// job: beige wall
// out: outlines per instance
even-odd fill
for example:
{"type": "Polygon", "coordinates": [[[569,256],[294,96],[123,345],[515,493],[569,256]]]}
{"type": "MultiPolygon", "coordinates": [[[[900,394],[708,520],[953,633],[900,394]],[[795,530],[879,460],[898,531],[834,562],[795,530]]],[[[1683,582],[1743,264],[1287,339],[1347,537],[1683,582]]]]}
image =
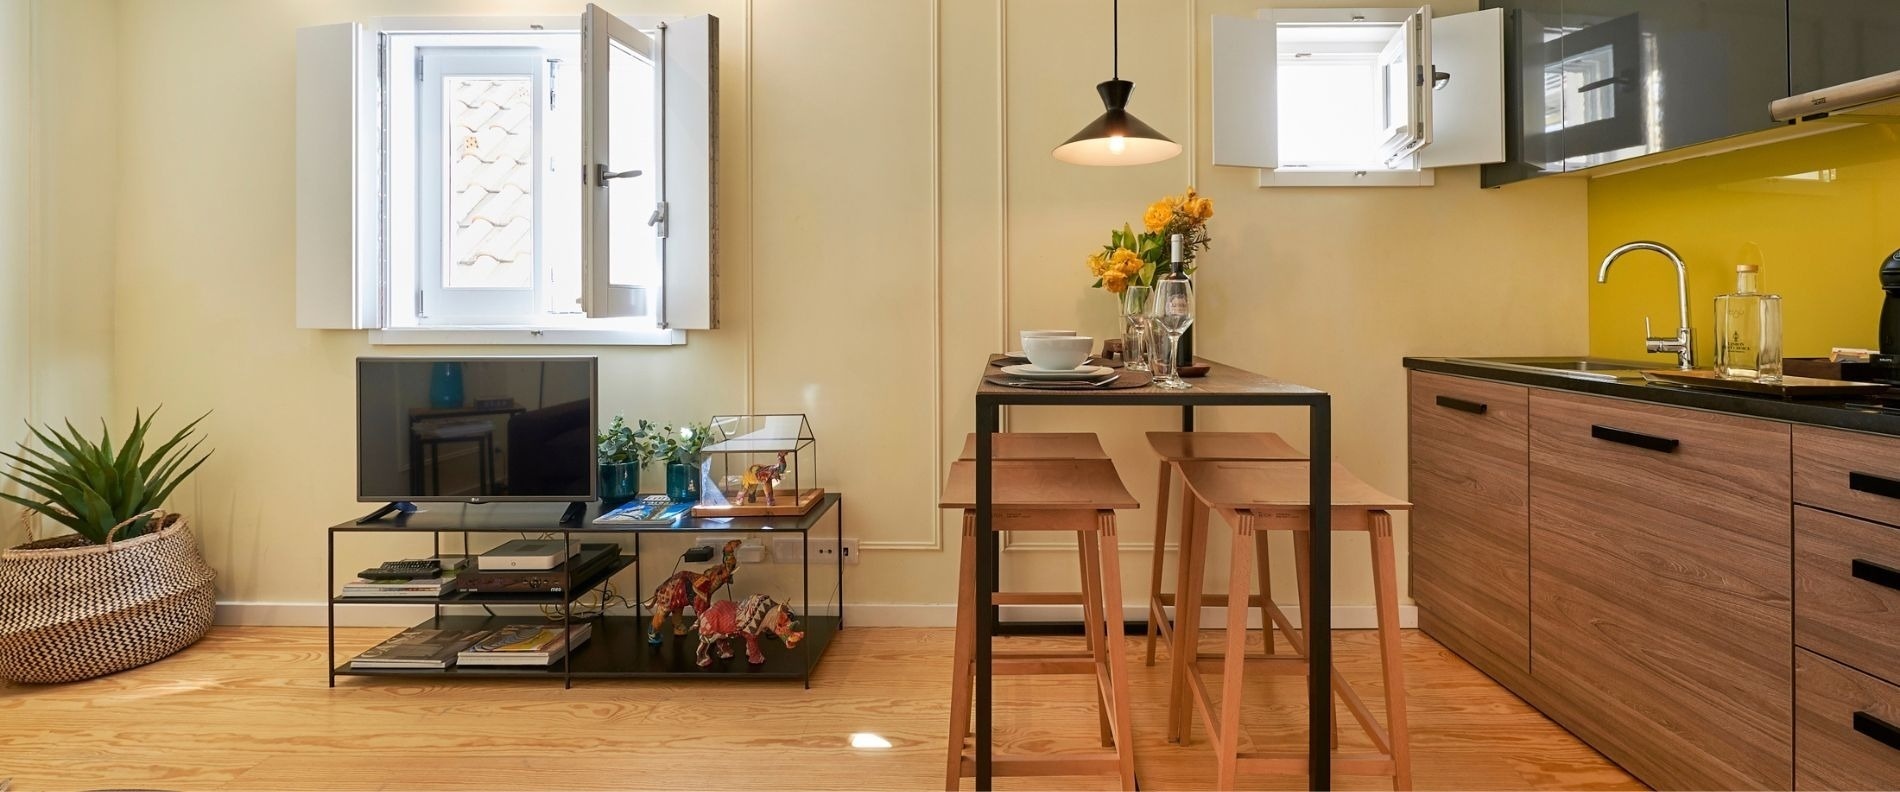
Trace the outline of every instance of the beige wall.
{"type": "MultiPolygon", "coordinates": [[[[0,425],[7,428],[2,437],[10,437],[30,414],[31,388],[28,331],[29,283],[28,277],[29,137],[30,81],[17,79],[0,80],[0,425]]],[[[0,0],[0,74],[26,75],[30,67],[30,9],[28,0],[0,0]]],[[[0,503],[0,547],[9,547],[24,539],[16,523],[18,510],[9,503],[0,503]]]]}
{"type": "MultiPolygon", "coordinates": [[[[1208,165],[1206,16],[1250,10],[1246,1],[1129,0],[1123,4],[1123,75],[1138,82],[1132,109],[1187,146],[1188,157],[1135,169],[1083,169],[1054,162],[1047,150],[1100,111],[1091,87],[1106,76],[1108,20],[1099,0],[619,0],[601,5],[623,14],[709,11],[722,17],[721,216],[725,326],[673,349],[569,349],[602,357],[604,408],[673,422],[742,410],[810,412],[820,440],[825,485],[850,494],[848,533],[864,540],[865,564],[848,569],[853,602],[916,605],[951,601],[956,564],[933,500],[944,464],[972,423],[969,391],[983,356],[1019,326],[1073,326],[1104,336],[1116,325],[1112,301],[1088,288],[1081,260],[1108,226],[1136,220],[1147,202],[1194,182],[1216,200],[1215,249],[1203,259],[1201,350],[1216,358],[1335,391],[1337,456],[1378,486],[1404,490],[1403,354],[1573,353],[1584,349],[1583,185],[1558,180],[1482,192],[1471,168],[1443,172],[1435,189],[1260,191],[1251,173],[1208,165]]],[[[117,26],[118,162],[112,404],[119,412],[162,402],[179,417],[209,409],[217,456],[177,498],[202,529],[226,601],[316,603],[324,590],[322,526],[352,514],[351,359],[362,354],[483,351],[370,347],[361,334],[293,329],[292,39],[296,27],[383,15],[571,13],[572,0],[347,0],[326,3],[122,0],[117,26]]],[[[1010,418],[1017,429],[1070,427],[1102,431],[1137,496],[1152,499],[1153,471],[1139,432],[1171,426],[1170,410],[1022,411],[1010,418]]],[[[1045,588],[1073,578],[1074,561],[1031,543],[1010,551],[1011,578],[1045,588]]],[[[1304,442],[1303,416],[1209,409],[1203,428],[1275,427],[1304,442]]],[[[1361,543],[1341,542],[1340,601],[1370,600],[1361,543]]],[[[339,562],[360,566],[405,548],[360,541],[339,562]]],[[[870,618],[945,620],[942,610],[884,609],[870,618]]],[[[1129,544],[1145,547],[1150,515],[1127,514],[1129,544]]],[[[1146,549],[1128,550],[1132,581],[1145,581],[1146,549]]],[[[1291,598],[1291,569],[1282,569],[1280,598],[1291,598]]]]}

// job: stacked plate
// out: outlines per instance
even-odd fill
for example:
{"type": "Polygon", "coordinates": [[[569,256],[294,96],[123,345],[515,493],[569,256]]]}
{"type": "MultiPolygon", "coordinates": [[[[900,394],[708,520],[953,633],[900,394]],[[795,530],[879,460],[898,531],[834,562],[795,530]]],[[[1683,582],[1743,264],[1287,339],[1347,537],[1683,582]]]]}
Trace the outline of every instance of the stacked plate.
{"type": "Polygon", "coordinates": [[[1006,375],[1025,380],[1050,381],[1083,381],[1092,380],[1112,374],[1114,370],[1108,366],[1090,365],[1083,365],[1073,369],[1045,369],[1028,364],[1003,366],[1000,371],[1006,375]]]}

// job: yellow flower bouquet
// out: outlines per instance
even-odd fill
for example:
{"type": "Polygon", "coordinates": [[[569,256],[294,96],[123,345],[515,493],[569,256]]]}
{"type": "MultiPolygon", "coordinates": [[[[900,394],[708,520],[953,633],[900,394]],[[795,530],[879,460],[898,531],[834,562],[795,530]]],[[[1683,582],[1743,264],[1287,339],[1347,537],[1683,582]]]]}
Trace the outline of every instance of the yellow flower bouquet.
{"type": "Polygon", "coordinates": [[[1196,253],[1211,246],[1206,223],[1214,215],[1211,199],[1198,195],[1191,186],[1182,195],[1165,197],[1149,206],[1143,216],[1145,232],[1137,233],[1127,223],[1120,229],[1111,229],[1111,239],[1100,251],[1088,257],[1087,264],[1095,280],[1092,286],[1119,295],[1130,285],[1151,286],[1157,275],[1169,265],[1170,252],[1169,238],[1176,234],[1183,236],[1183,260],[1185,272],[1192,274],[1195,268],[1193,263],[1196,253]]]}

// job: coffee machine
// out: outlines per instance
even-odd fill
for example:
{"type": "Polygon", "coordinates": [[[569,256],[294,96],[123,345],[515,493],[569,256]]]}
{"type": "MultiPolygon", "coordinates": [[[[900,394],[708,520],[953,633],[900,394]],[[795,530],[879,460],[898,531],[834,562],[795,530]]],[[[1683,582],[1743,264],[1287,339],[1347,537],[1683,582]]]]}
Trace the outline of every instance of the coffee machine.
{"type": "Polygon", "coordinates": [[[1900,249],[1883,260],[1879,273],[1880,283],[1886,294],[1881,312],[1878,338],[1881,357],[1891,361],[1900,354],[1900,249]]]}

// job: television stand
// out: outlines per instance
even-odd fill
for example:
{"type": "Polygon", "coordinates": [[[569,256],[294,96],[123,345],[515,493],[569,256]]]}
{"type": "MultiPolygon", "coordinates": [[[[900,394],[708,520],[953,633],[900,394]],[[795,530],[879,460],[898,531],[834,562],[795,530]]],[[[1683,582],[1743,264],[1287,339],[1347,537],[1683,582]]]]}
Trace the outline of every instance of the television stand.
{"type": "Polygon", "coordinates": [[[590,504],[586,502],[569,502],[559,521],[559,525],[574,525],[580,523],[590,504]]]}
{"type": "Polygon", "coordinates": [[[357,520],[356,525],[365,525],[374,523],[393,513],[398,514],[395,524],[400,527],[405,524],[409,515],[414,513],[417,509],[413,503],[407,502],[389,502],[371,513],[357,520]]]}

